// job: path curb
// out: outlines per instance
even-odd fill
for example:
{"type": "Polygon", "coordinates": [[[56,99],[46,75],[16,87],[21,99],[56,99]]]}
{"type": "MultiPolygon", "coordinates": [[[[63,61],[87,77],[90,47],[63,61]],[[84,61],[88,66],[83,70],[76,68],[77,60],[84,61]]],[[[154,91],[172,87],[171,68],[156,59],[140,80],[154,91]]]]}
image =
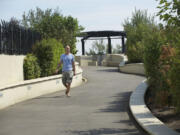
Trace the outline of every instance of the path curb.
{"type": "Polygon", "coordinates": [[[147,84],[147,80],[144,80],[139,84],[135,90],[131,95],[129,105],[129,107],[133,117],[134,117],[136,121],[148,134],[153,135],[180,135],[180,133],[177,132],[169,128],[162,122],[153,115],[146,105],[144,100],[145,94],[147,90],[148,85],[147,84]]]}

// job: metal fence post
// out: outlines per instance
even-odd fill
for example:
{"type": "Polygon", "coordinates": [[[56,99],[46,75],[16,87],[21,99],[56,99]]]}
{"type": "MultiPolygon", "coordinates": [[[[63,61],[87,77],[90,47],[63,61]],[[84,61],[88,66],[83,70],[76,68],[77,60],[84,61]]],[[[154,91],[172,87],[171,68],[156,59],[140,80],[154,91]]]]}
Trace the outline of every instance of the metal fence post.
{"type": "Polygon", "coordinates": [[[19,43],[20,41],[19,45],[19,49],[18,47],[19,53],[20,55],[21,53],[21,28],[19,28],[19,38],[20,36],[19,43]]]}
{"type": "Polygon", "coordinates": [[[13,54],[13,26],[11,24],[11,54],[13,54]]]}
{"type": "Polygon", "coordinates": [[[25,33],[25,43],[24,52],[25,54],[28,53],[28,30],[26,28],[25,33]]]}
{"type": "Polygon", "coordinates": [[[31,44],[30,51],[32,51],[32,47],[34,43],[34,31],[32,31],[32,40],[31,44]]]}

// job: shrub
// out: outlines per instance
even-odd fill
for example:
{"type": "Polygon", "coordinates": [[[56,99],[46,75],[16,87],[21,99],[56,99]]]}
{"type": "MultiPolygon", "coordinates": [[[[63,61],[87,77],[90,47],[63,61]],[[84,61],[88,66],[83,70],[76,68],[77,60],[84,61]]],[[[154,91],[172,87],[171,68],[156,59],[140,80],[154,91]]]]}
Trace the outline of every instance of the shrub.
{"type": "Polygon", "coordinates": [[[29,54],[25,57],[23,66],[24,72],[24,78],[25,80],[34,79],[40,77],[40,68],[38,64],[37,59],[33,54],[29,54]]]}
{"type": "Polygon", "coordinates": [[[163,41],[161,37],[161,33],[158,29],[154,29],[151,33],[152,33],[150,36],[150,34],[145,37],[147,38],[144,38],[145,49],[144,50],[144,63],[145,71],[148,81],[148,83],[151,89],[151,93],[152,95],[155,99],[156,105],[162,105],[161,103],[166,100],[159,97],[160,96],[163,94],[164,96],[165,94],[164,98],[166,98],[167,92],[166,92],[168,88],[167,87],[166,83],[166,79],[163,73],[164,71],[162,68],[163,64],[160,64],[161,62],[160,58],[161,56],[163,41]]]}
{"type": "Polygon", "coordinates": [[[158,5],[159,10],[158,15],[162,21],[163,20],[165,22],[165,26],[164,30],[165,32],[166,42],[171,44],[176,48],[176,52],[175,54],[173,49],[171,49],[173,53],[172,53],[173,55],[170,60],[171,60],[169,65],[170,65],[169,71],[169,75],[170,91],[172,95],[173,102],[176,107],[177,112],[180,113],[180,39],[180,20],[179,16],[180,12],[179,13],[180,5],[180,1],[174,0],[168,1],[162,0],[158,0],[159,2],[159,7],[158,5]]]}
{"type": "Polygon", "coordinates": [[[158,84],[157,80],[159,80],[159,61],[161,49],[162,44],[160,34],[160,32],[156,29],[155,28],[151,35],[150,34],[146,36],[146,38],[144,40],[145,47],[144,52],[144,62],[145,72],[148,79],[148,81],[150,85],[154,85],[154,87],[158,84]]]}
{"type": "Polygon", "coordinates": [[[123,25],[125,30],[127,34],[127,40],[126,44],[127,48],[127,52],[126,53],[130,62],[143,62],[144,50],[144,44],[143,42],[144,36],[147,36],[147,34],[153,34],[149,32],[151,31],[151,29],[155,26],[154,19],[154,17],[152,17],[148,16],[147,11],[135,10],[135,11],[132,15],[132,17],[130,21],[128,19],[126,20],[125,21],[123,25]]]}
{"type": "Polygon", "coordinates": [[[171,91],[173,99],[174,106],[176,106],[176,110],[179,114],[180,112],[180,49],[176,49],[176,55],[173,59],[171,66],[170,75],[171,91]]]}
{"type": "Polygon", "coordinates": [[[160,85],[159,83],[160,87],[159,96],[155,98],[159,100],[161,105],[163,106],[167,105],[171,105],[172,103],[171,96],[172,98],[170,83],[170,78],[169,78],[172,62],[173,57],[175,56],[175,52],[173,47],[169,45],[165,45],[161,46],[161,54],[159,60],[159,71],[161,76],[160,85]]]}
{"type": "MultiPolygon", "coordinates": [[[[169,35],[169,33],[167,36],[166,32],[168,32],[167,29],[161,31],[157,30],[151,32],[152,34],[147,36],[144,40],[145,46],[144,59],[144,63],[146,74],[150,88],[152,97],[156,100],[155,101],[156,106],[164,106],[171,105],[175,106],[177,113],[180,113],[180,51],[179,44],[180,42],[177,40],[168,39],[169,35]],[[167,42],[172,41],[173,41],[174,46],[168,45],[171,44],[167,42]],[[163,44],[167,43],[167,45],[163,44]],[[175,48],[176,46],[176,50],[175,52],[175,48]]],[[[179,35],[177,34],[176,38],[179,35]]]]}
{"type": "MultiPolygon", "coordinates": [[[[152,92],[155,99],[155,101],[156,105],[161,106],[171,105],[172,104],[172,100],[171,83],[169,76],[170,75],[171,67],[173,61],[172,61],[175,54],[174,48],[172,46],[168,45],[161,45],[161,41],[159,41],[160,44],[159,45],[157,44],[157,48],[155,47],[157,49],[151,49],[154,47],[146,46],[145,60],[145,64],[146,74],[148,78],[148,82],[151,88],[151,92],[152,92]],[[148,47],[150,48],[147,48],[148,47]],[[157,54],[159,55],[156,55],[157,54]]],[[[158,43],[158,41],[156,39],[157,43],[158,43]]],[[[153,39],[155,40],[154,37],[153,39]]]]}
{"type": "Polygon", "coordinates": [[[135,63],[142,62],[143,62],[144,47],[143,42],[138,42],[133,45],[131,46],[128,46],[127,50],[128,50],[127,54],[129,62],[135,63]]]}
{"type": "Polygon", "coordinates": [[[33,47],[33,52],[37,58],[41,69],[41,77],[43,77],[53,75],[57,67],[57,65],[60,59],[60,55],[64,53],[64,48],[61,42],[55,39],[51,38],[49,39],[44,39],[41,41],[35,44],[34,49],[33,47]]]}

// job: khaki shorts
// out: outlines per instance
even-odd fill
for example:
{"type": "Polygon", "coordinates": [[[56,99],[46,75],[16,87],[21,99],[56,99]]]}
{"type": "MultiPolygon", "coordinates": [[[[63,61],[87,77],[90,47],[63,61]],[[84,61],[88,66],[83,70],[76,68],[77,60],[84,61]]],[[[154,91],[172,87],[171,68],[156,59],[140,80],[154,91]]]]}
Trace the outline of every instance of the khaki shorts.
{"type": "Polygon", "coordinates": [[[73,75],[73,71],[66,71],[62,72],[62,82],[64,86],[65,84],[65,87],[67,83],[72,83],[73,75]]]}

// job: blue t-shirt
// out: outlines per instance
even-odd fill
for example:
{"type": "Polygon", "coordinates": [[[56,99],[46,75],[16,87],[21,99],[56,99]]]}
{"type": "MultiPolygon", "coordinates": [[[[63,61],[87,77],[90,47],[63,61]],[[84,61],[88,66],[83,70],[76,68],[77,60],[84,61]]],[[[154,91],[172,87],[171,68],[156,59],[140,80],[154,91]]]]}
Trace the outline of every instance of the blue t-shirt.
{"type": "Polygon", "coordinates": [[[72,68],[72,64],[74,61],[74,56],[70,53],[71,54],[66,55],[68,54],[62,54],[60,58],[60,60],[63,64],[62,72],[63,71],[72,71],[73,67],[72,68]]]}

